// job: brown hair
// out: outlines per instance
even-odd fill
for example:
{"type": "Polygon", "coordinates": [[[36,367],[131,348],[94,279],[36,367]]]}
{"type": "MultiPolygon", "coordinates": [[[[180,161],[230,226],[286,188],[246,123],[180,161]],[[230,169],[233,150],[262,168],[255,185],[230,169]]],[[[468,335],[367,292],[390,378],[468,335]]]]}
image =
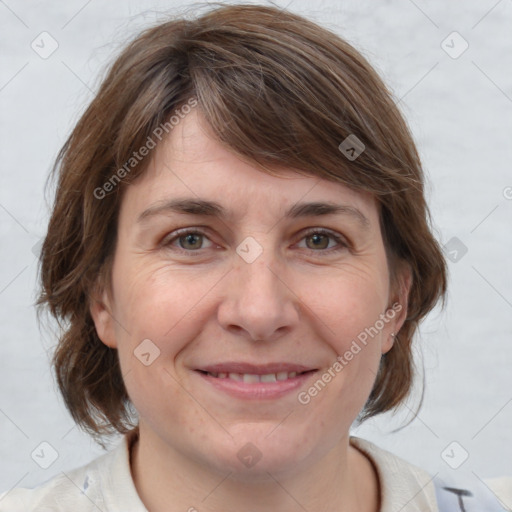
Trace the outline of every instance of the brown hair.
{"type": "Polygon", "coordinates": [[[215,137],[236,153],[265,169],[287,167],[343,184],[355,190],[370,192],[377,199],[392,285],[399,265],[405,262],[413,272],[407,316],[391,350],[383,356],[373,390],[362,412],[361,420],[395,408],[408,396],[413,382],[414,364],[410,346],[418,324],[446,292],[446,262],[430,228],[430,216],[424,197],[422,168],[412,137],[387,88],[362,55],[340,37],[299,16],[273,7],[237,5],[218,7],[194,19],[173,19],[145,31],[127,46],[113,64],[98,91],[59,154],[53,173],[59,178],[53,210],[41,257],[41,294],[39,300],[64,326],[54,357],[55,375],[67,406],[76,422],[96,437],[116,431],[125,432],[132,427],[129,399],[123,381],[116,351],[106,346],[99,340],[89,311],[90,297],[98,280],[107,285],[115,245],[117,217],[124,188],[146,169],[149,157],[132,167],[125,164],[181,108],[193,98],[215,137]],[[356,159],[348,159],[337,147],[351,134],[366,146],[356,159]],[[115,174],[123,180],[112,181],[115,174]]]}

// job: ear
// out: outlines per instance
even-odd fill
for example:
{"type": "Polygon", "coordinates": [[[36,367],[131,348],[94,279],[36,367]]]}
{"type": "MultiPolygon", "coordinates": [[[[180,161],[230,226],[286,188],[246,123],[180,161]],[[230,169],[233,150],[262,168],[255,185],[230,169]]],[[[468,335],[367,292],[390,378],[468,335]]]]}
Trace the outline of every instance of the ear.
{"type": "Polygon", "coordinates": [[[110,348],[117,348],[117,342],[115,334],[115,322],[111,312],[112,310],[112,300],[107,290],[103,287],[97,286],[90,299],[89,311],[94,322],[97,334],[101,341],[110,348]]]}
{"type": "Polygon", "coordinates": [[[402,264],[399,269],[396,276],[393,291],[390,295],[390,299],[387,310],[385,314],[388,320],[386,327],[383,332],[384,336],[382,343],[382,354],[388,352],[392,347],[398,333],[402,327],[407,317],[408,309],[408,300],[409,294],[412,284],[412,272],[409,264],[402,264]]]}

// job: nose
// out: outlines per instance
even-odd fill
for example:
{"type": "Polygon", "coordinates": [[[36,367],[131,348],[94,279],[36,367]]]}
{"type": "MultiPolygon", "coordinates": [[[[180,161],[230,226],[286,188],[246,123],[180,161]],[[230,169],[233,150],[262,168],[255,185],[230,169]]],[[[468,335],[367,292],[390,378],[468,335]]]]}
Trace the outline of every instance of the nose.
{"type": "Polygon", "coordinates": [[[247,263],[241,259],[236,262],[233,269],[229,274],[226,292],[218,310],[218,320],[221,326],[227,330],[255,341],[272,341],[291,331],[299,322],[299,306],[297,298],[285,277],[285,273],[282,268],[268,258],[264,257],[264,252],[257,260],[251,263],[247,263]]]}

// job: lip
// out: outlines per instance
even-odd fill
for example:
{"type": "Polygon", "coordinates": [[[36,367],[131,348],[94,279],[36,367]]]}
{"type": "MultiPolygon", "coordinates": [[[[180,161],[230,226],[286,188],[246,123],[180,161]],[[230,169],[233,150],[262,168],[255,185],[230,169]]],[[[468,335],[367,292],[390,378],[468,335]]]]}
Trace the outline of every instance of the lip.
{"type": "Polygon", "coordinates": [[[291,363],[281,362],[270,363],[262,365],[240,362],[227,362],[221,363],[199,367],[195,370],[212,373],[232,373],[251,374],[262,375],[281,372],[295,372],[300,373],[315,370],[318,368],[308,367],[303,365],[291,363]]]}
{"type": "Polygon", "coordinates": [[[235,398],[247,400],[275,400],[295,391],[304,386],[305,382],[318,373],[318,369],[290,363],[274,363],[263,365],[257,365],[246,363],[222,363],[203,367],[194,371],[209,387],[235,398]],[[272,382],[246,382],[234,380],[230,378],[215,377],[206,373],[236,373],[262,375],[281,372],[297,372],[296,376],[282,381],[272,382]]]}

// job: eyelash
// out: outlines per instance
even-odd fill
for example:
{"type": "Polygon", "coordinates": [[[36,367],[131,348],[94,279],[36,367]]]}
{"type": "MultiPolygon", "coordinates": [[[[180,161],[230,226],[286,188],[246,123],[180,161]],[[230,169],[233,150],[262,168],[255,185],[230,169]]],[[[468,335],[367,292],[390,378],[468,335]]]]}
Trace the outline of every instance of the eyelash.
{"type": "MultiPolygon", "coordinates": [[[[307,252],[316,254],[323,253],[330,254],[351,248],[349,242],[344,238],[325,228],[311,228],[303,234],[299,241],[299,242],[315,234],[327,236],[338,244],[337,247],[333,247],[325,249],[312,249],[304,248],[307,252]]],[[[167,248],[171,247],[174,242],[187,235],[198,235],[206,238],[212,242],[204,231],[200,229],[183,228],[171,234],[171,238],[167,237],[162,241],[161,246],[167,248]]],[[[173,249],[183,254],[190,255],[195,254],[200,255],[202,249],[190,250],[184,249],[180,247],[173,247],[173,249]]]]}

